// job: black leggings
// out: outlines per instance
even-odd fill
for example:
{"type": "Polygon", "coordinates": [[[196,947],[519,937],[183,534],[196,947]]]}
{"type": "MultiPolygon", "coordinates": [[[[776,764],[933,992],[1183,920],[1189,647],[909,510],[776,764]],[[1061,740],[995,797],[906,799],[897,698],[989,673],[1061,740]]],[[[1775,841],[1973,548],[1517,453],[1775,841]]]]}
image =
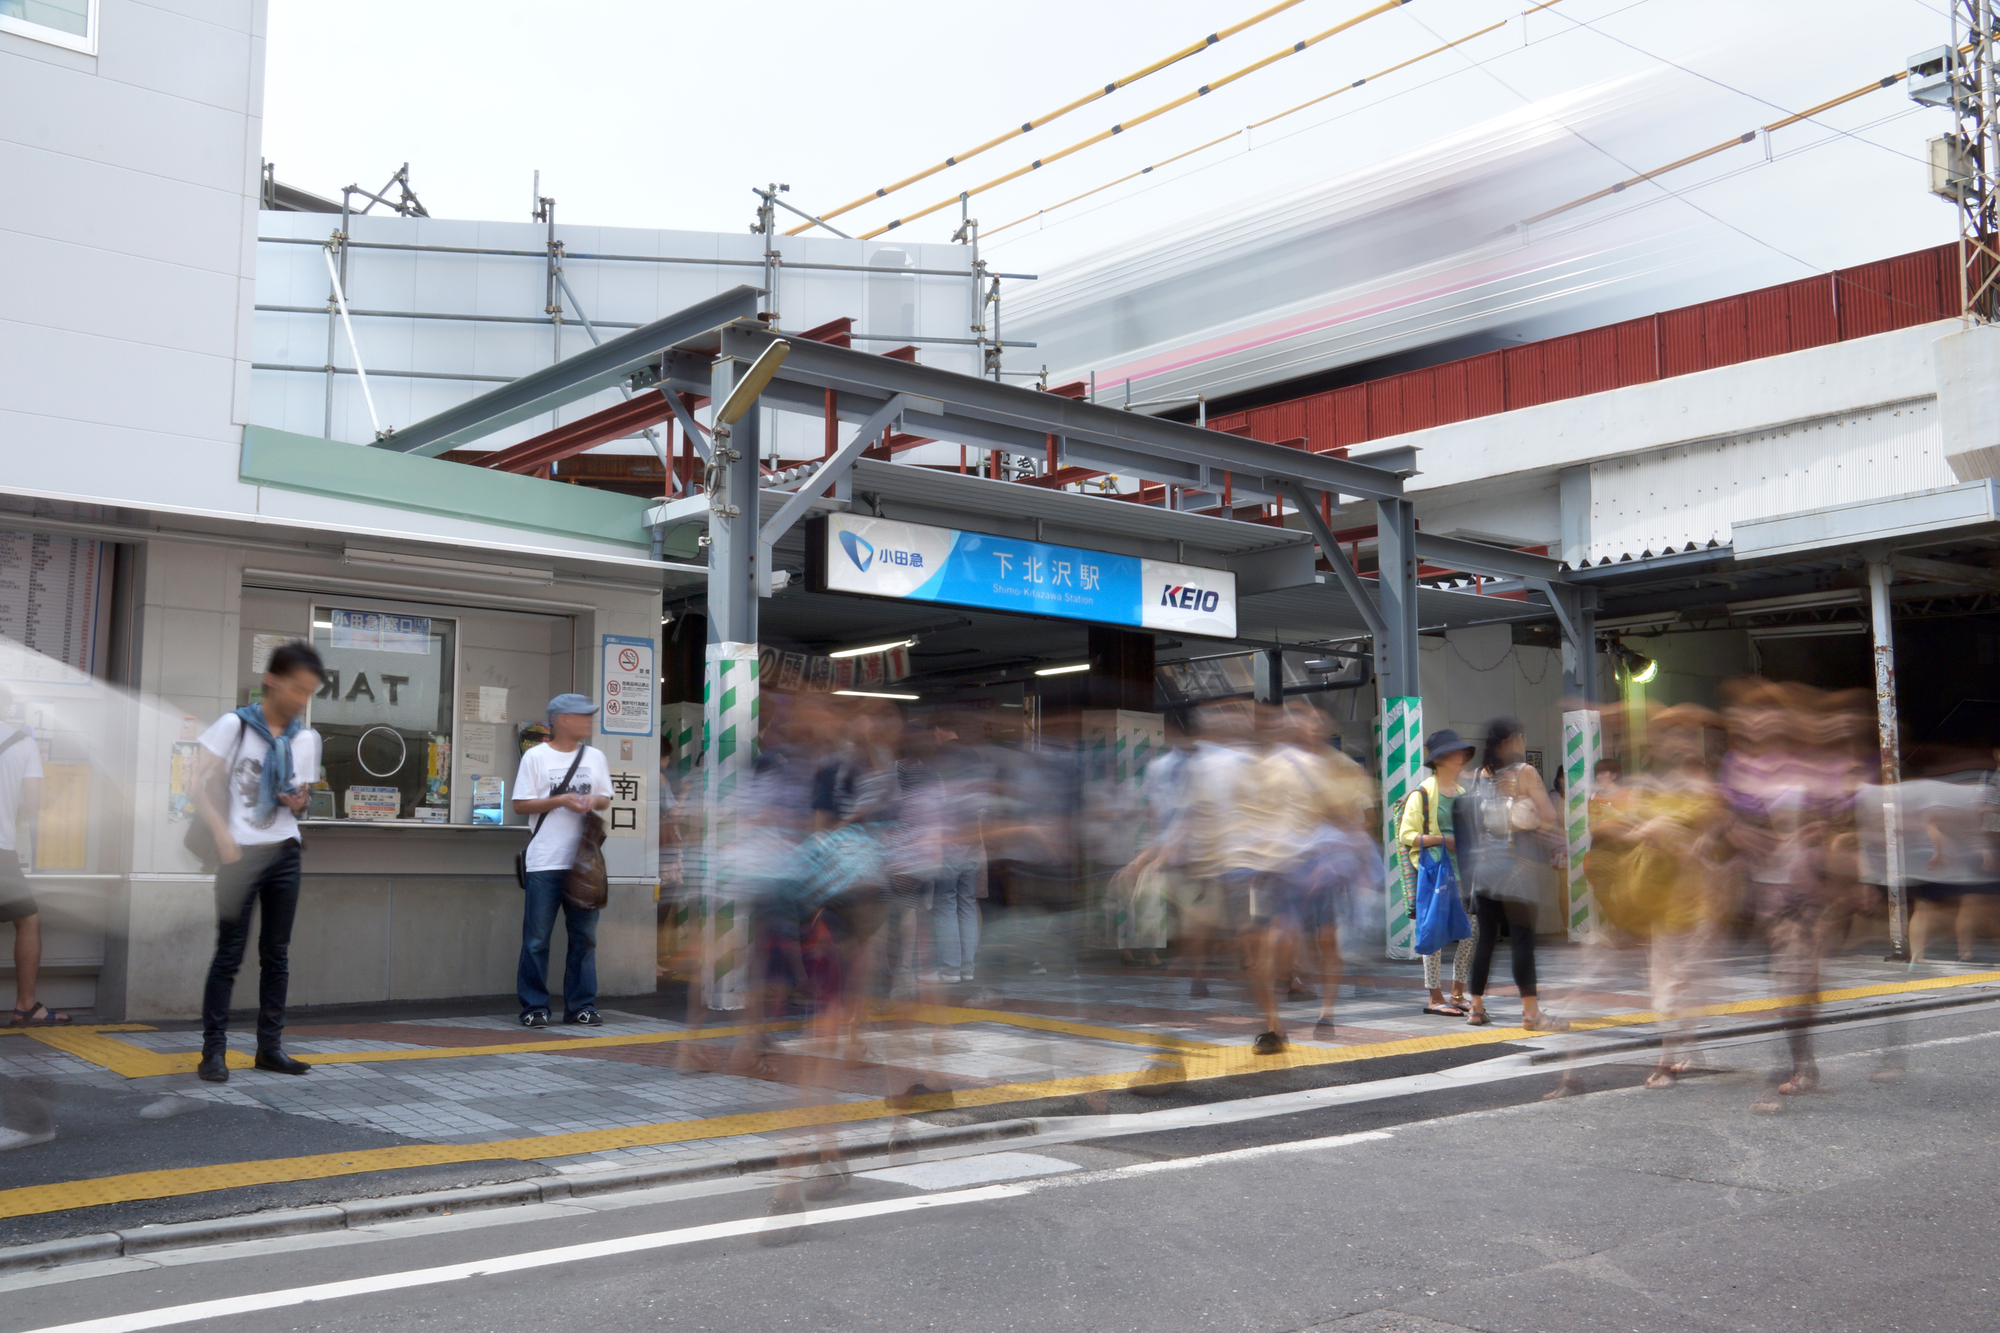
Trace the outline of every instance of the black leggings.
{"type": "Polygon", "coordinates": [[[1478,895],[1475,900],[1477,923],[1475,949],[1471,966],[1470,993],[1474,996],[1484,996],[1493,956],[1503,921],[1510,927],[1512,976],[1522,998],[1534,998],[1537,992],[1535,960],[1535,908],[1527,903],[1478,895]]]}

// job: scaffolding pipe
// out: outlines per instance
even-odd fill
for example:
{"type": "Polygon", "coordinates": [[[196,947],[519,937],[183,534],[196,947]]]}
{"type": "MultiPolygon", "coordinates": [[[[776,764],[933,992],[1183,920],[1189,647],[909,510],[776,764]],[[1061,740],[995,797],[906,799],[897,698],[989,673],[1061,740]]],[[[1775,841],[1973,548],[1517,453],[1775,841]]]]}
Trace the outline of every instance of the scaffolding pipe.
{"type": "MultiPolygon", "coordinates": [[[[560,289],[572,308],[576,309],[588,336],[594,345],[601,345],[601,340],[596,333],[593,324],[570,288],[559,266],[555,271],[555,277],[560,289]]],[[[674,482],[672,462],[668,454],[651,428],[644,428],[641,433],[659,457],[670,481],[674,482]]],[[[629,387],[621,383],[618,388],[622,398],[628,402],[632,395],[629,387]]]]}
{"type": "MultiPolygon", "coordinates": [[[[333,287],[333,291],[341,323],[346,331],[355,363],[355,369],[376,438],[381,438],[383,432],[367,381],[366,374],[348,313],[343,289],[330,245],[323,253],[333,287]]],[[[329,370],[333,361],[329,355],[329,370]]]]}
{"type": "MultiPolygon", "coordinates": [[[[352,241],[346,243],[350,248],[545,259],[545,251],[484,247],[466,247],[390,242],[369,242],[352,241]]],[[[763,260],[680,257],[579,252],[565,254],[567,259],[609,262],[661,263],[712,266],[763,267],[763,260]]],[[[883,270],[876,266],[787,261],[788,268],[882,274],[883,270]]],[[[908,268],[895,271],[900,275],[964,278],[966,271],[908,268]]],[[[259,236],[259,243],[322,245],[326,243],[311,238],[259,236]]],[[[1038,275],[1008,273],[997,276],[1026,281],[1038,280],[1038,275]]]]}

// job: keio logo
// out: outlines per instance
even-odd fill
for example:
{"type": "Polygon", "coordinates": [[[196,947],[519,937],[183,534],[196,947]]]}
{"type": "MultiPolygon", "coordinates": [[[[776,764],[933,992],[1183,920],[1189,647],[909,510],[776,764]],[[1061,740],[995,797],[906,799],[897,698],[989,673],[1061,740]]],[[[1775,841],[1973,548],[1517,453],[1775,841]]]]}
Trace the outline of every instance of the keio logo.
{"type": "Polygon", "coordinates": [[[1219,602],[1219,592],[1212,590],[1204,590],[1191,585],[1165,585],[1160,602],[1161,606],[1208,613],[1216,612],[1219,602]]]}

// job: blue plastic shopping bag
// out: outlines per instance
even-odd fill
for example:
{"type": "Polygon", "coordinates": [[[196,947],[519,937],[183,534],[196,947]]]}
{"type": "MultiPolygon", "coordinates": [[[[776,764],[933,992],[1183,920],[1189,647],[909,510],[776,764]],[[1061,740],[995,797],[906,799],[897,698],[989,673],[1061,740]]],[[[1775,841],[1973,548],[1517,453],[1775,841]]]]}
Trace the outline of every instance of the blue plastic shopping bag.
{"type": "Polygon", "coordinates": [[[1433,954],[1447,945],[1472,936],[1472,926],[1460,900],[1457,874],[1451,859],[1442,847],[1432,847],[1418,853],[1415,896],[1416,914],[1415,951],[1421,955],[1433,954]]]}

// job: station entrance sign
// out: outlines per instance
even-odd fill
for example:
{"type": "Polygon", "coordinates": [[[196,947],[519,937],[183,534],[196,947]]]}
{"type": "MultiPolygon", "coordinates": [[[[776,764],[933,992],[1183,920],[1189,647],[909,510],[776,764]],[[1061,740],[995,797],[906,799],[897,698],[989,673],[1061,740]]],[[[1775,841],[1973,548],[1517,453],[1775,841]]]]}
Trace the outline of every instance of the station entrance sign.
{"type": "Polygon", "coordinates": [[[1233,640],[1238,629],[1235,573],[1137,557],[849,514],[830,514],[810,539],[813,589],[937,603],[1233,640]]]}

